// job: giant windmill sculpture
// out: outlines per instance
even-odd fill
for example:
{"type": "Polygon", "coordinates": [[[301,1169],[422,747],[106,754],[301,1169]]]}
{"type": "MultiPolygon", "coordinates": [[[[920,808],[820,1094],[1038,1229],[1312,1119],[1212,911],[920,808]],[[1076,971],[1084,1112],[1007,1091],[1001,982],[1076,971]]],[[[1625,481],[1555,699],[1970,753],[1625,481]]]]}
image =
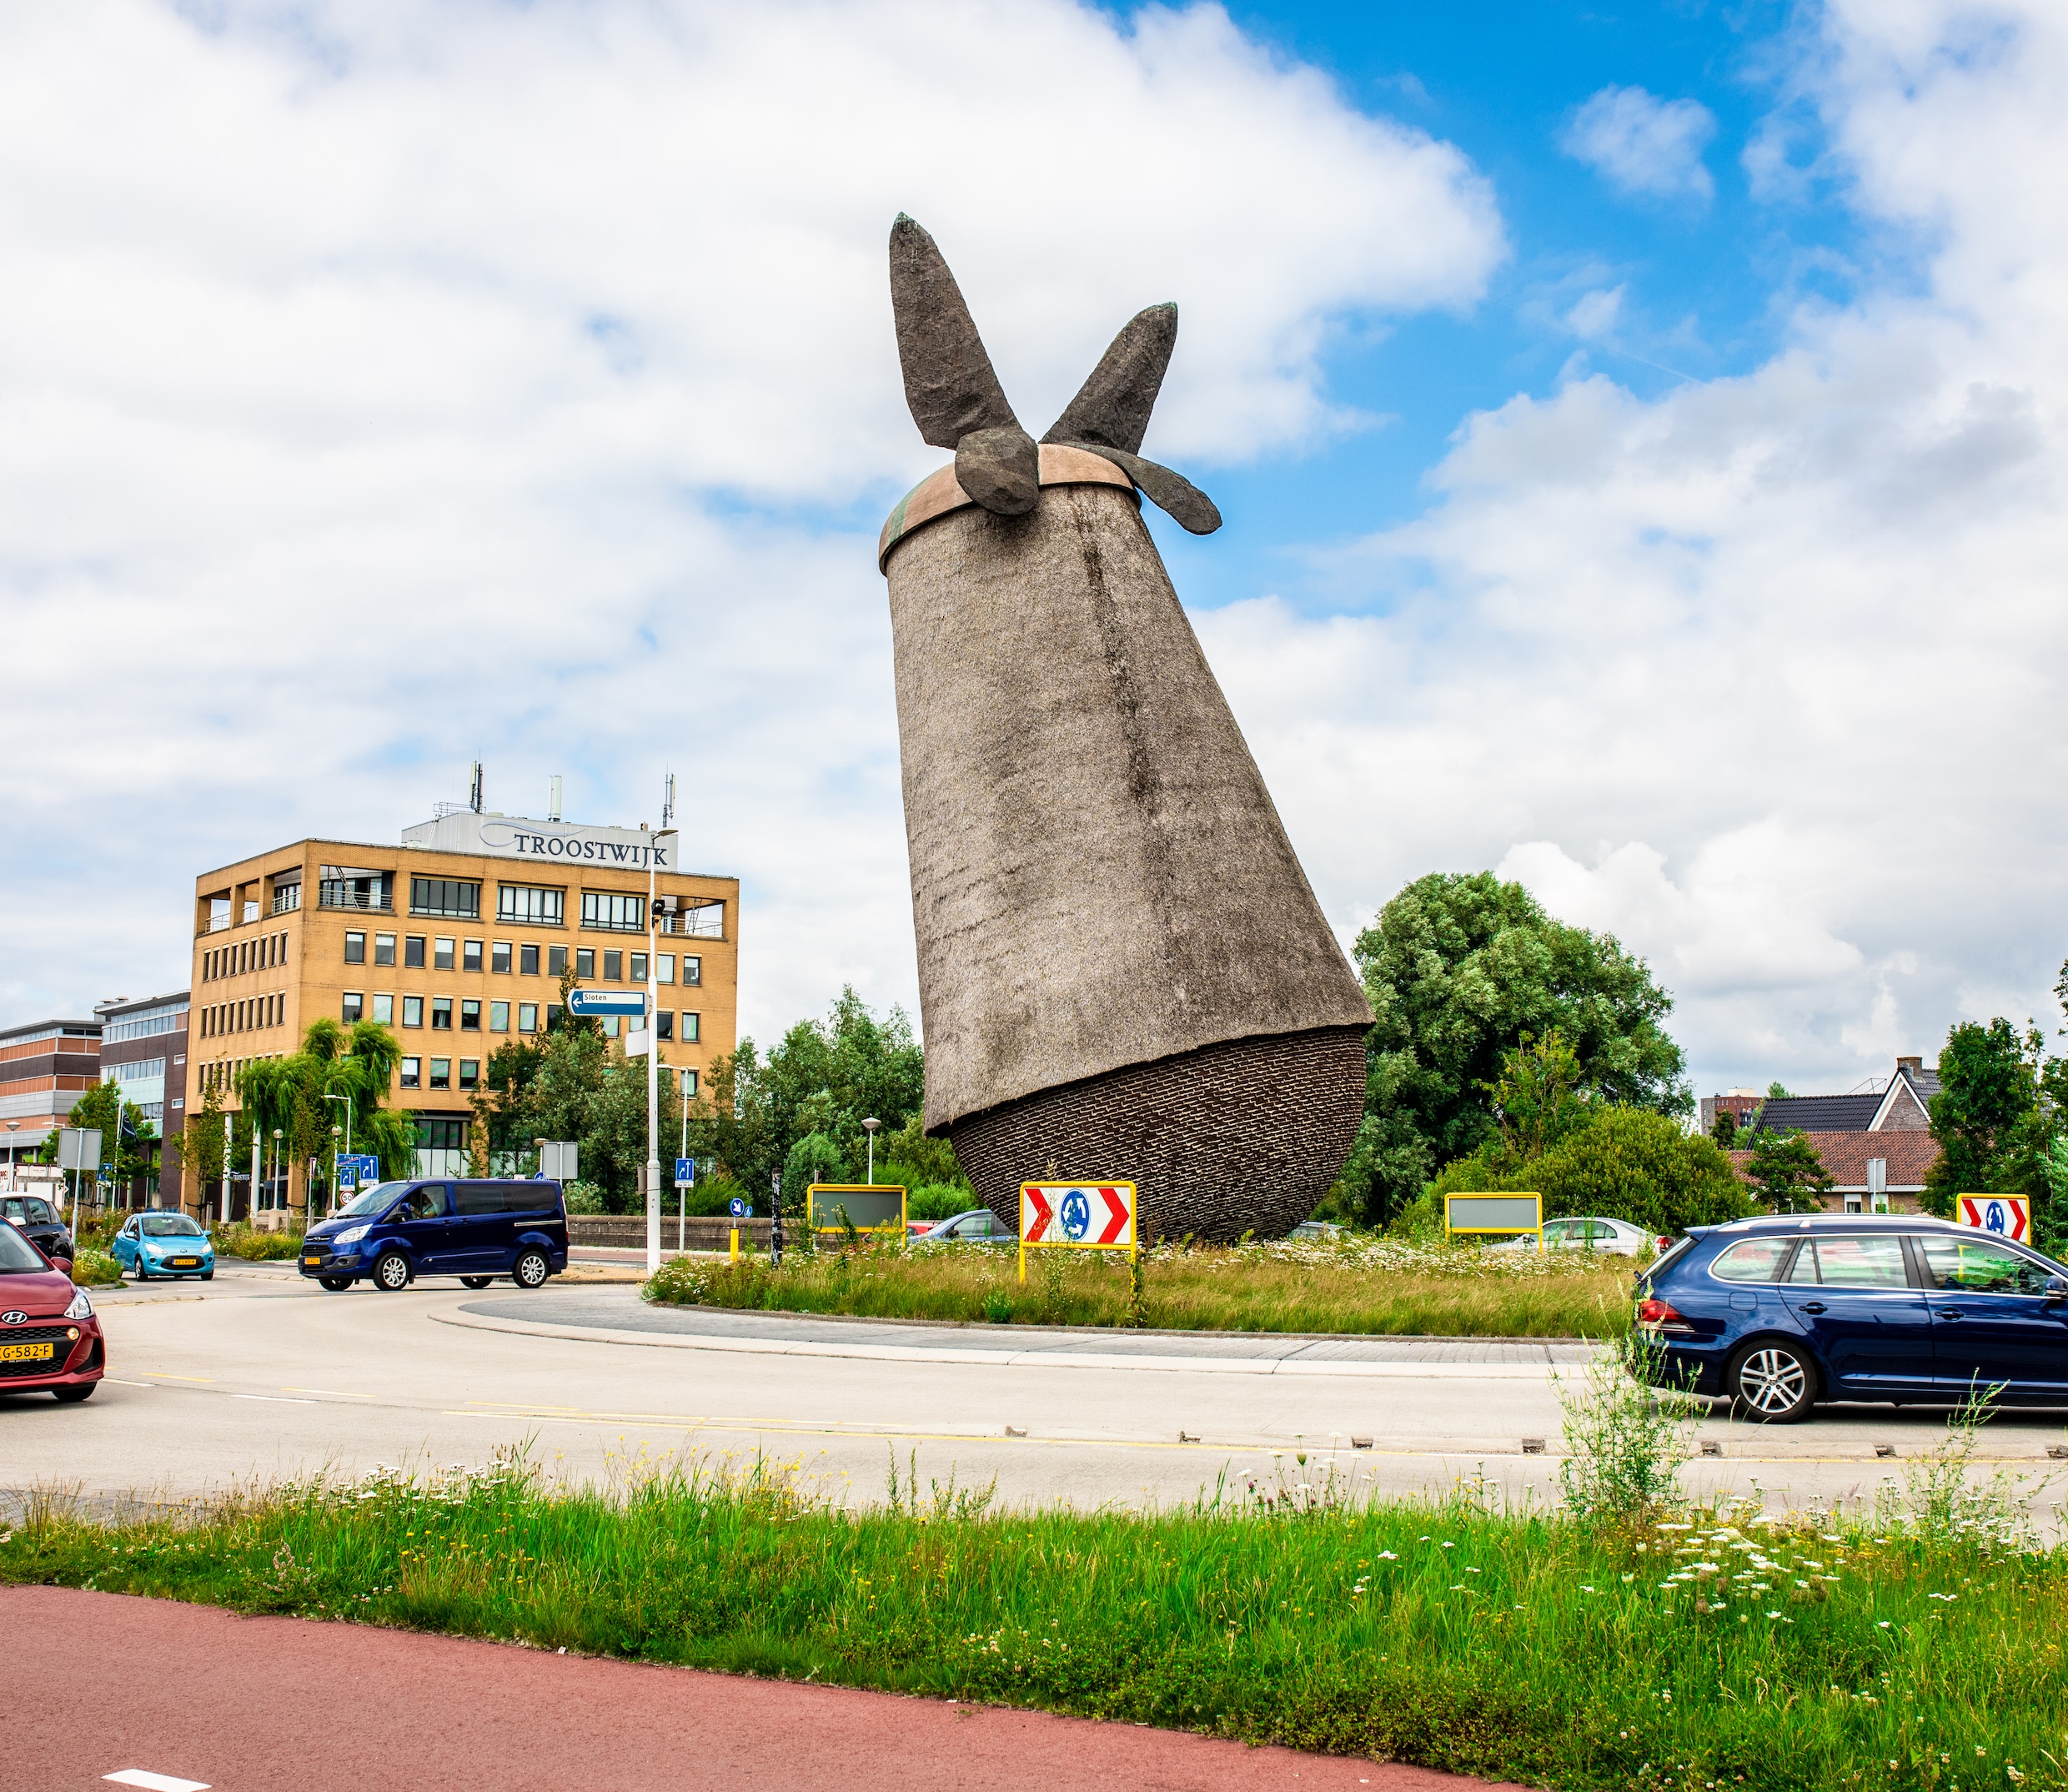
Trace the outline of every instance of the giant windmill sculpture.
{"type": "Polygon", "coordinates": [[[1141,516],[1139,492],[1198,535],[1222,520],[1204,494],[1138,452],[1176,339],[1176,306],[1145,309],[1122,331],[1062,418],[1037,445],[1013,414],[956,282],[930,234],[901,215],[891,233],[891,289],[907,401],[925,440],[956,455],[898,504],[882,531],[878,559],[888,582],[926,1060],[925,1127],[949,1137],[981,1199],[1016,1226],[1020,1182],[1048,1175],[1136,1180],[1148,1232],[1216,1239],[1282,1232],[1309,1213],[1342,1167],[1363,1110],[1368,1004],[1319,907],[1141,516]]]}

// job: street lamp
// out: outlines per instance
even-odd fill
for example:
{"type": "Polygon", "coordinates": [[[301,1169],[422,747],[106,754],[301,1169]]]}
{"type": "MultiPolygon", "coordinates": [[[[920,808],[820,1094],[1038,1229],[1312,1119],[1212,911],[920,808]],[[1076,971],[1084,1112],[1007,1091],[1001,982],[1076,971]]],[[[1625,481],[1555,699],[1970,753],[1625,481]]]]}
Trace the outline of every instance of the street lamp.
{"type": "Polygon", "coordinates": [[[329,1203],[334,1211],[336,1204],[335,1200],[338,1185],[338,1158],[339,1146],[339,1142],[344,1129],[334,1123],[330,1130],[333,1143],[333,1154],[332,1178],[330,1186],[329,1203]]]}
{"type": "Polygon", "coordinates": [[[646,1003],[647,1116],[646,1168],[647,1273],[653,1276],[660,1267],[660,1169],[658,1152],[659,1057],[657,1022],[657,919],[655,911],[660,842],[679,838],[678,831],[671,826],[674,806],[674,776],[670,772],[665,778],[660,828],[653,836],[648,850],[650,885],[648,905],[649,943],[646,1003]]]}
{"type": "Polygon", "coordinates": [[[273,1170],[269,1178],[269,1199],[273,1198],[269,1186],[279,1179],[283,1151],[284,1129],[277,1127],[273,1131],[274,1149],[273,1170]]]}
{"type": "Polygon", "coordinates": [[[867,1182],[873,1186],[873,1144],[875,1134],[882,1123],[877,1117],[866,1117],[862,1120],[861,1124],[867,1136],[868,1162],[867,1182]]]}

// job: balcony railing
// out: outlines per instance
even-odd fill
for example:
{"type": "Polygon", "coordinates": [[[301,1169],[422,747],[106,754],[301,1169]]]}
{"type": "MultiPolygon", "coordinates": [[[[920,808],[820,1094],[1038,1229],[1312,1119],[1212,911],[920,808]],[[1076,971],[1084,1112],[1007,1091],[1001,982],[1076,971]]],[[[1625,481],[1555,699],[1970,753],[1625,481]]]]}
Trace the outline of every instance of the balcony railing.
{"type": "Polygon", "coordinates": [[[724,906],[719,904],[671,914],[661,913],[655,916],[658,932],[677,936],[723,940],[724,906]]]}
{"type": "Polygon", "coordinates": [[[377,895],[350,889],[324,886],[320,890],[319,907],[329,910],[345,910],[393,913],[394,910],[392,896],[385,893],[377,895]]]}

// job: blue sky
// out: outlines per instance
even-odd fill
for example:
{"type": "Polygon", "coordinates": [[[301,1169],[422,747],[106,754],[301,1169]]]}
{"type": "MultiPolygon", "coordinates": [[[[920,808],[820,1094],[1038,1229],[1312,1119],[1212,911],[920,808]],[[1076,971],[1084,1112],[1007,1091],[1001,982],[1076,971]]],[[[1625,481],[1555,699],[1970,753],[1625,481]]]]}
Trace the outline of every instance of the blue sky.
{"type": "MultiPolygon", "coordinates": [[[[1783,5],[1103,8],[1077,0],[451,0],[451,4],[83,0],[0,18],[0,621],[11,647],[11,852],[0,870],[0,1011],[23,1019],[180,983],[195,875],[304,834],[389,842],[486,761],[490,806],[536,813],[556,772],[577,819],[636,823],[672,766],[700,864],[744,879],[742,1021],[764,1038],[852,984],[877,1004],[916,999],[886,614],[871,550],[883,512],[935,464],[901,403],[882,251],[891,217],[909,210],[942,243],[1021,416],[1046,424],[1133,310],[1174,298],[1185,323],[1147,450],[1197,478],[1228,519],[1207,540],[1152,526],[1323,904],[1346,944],[1396,889],[1425,871],[1499,869],[1569,921],[1616,932],[1671,988],[1696,1087],[1850,1088],[1968,1018],[2052,1016],[2068,881],[2057,861],[2068,413],[2068,20],[2036,0],[1839,0],[1783,5]]],[[[1267,927],[1233,917],[1233,948],[1267,950],[1267,927]]]]}

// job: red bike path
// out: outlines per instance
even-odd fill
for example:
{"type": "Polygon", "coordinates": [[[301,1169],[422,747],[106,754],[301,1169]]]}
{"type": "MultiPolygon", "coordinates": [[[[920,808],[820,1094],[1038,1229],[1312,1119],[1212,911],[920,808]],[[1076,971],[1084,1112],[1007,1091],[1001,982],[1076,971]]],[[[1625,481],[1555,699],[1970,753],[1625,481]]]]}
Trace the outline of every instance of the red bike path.
{"type": "Polygon", "coordinates": [[[744,1784],[806,1785],[854,1792],[983,1792],[994,1788],[1077,1792],[1484,1792],[1489,1783],[1431,1771],[1046,1714],[557,1654],[507,1645],[341,1624],[239,1616],[214,1609],[74,1589],[0,1588],[0,1634],[43,1694],[15,1700],[0,1748],[0,1779],[26,1792],[108,1792],[108,1775],[142,1773],[121,1783],[178,1792],[180,1783],[226,1792],[419,1792],[446,1788],[523,1792],[733,1792],[744,1784]]]}

